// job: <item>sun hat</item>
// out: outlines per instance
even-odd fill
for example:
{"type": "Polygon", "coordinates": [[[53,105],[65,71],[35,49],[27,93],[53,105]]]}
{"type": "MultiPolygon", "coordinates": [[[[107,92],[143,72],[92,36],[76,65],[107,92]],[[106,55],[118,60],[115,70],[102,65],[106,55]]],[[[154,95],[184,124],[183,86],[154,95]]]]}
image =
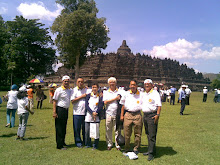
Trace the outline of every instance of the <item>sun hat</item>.
{"type": "Polygon", "coordinates": [[[70,80],[69,79],[71,78],[67,75],[66,75],[62,77],[62,81],[64,81],[66,79],[70,80]]]}

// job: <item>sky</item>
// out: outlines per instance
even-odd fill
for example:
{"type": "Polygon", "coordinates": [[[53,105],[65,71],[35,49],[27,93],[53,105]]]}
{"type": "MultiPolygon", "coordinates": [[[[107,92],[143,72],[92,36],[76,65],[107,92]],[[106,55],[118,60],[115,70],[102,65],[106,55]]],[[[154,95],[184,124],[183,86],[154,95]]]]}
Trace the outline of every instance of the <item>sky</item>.
{"type": "MultiPolygon", "coordinates": [[[[109,29],[109,36],[111,39],[108,43],[107,48],[102,52],[106,53],[111,52],[116,52],[122,43],[125,39],[133,54],[137,53],[146,54],[163,59],[168,58],[179,61],[181,63],[186,64],[189,68],[193,68],[196,72],[209,73],[220,73],[220,12],[219,8],[220,4],[220,0],[135,0],[95,0],[99,11],[98,18],[102,17],[106,17],[106,24],[109,29]]],[[[22,15],[28,19],[35,19],[37,18],[48,27],[52,26],[54,20],[60,13],[63,7],[55,3],[55,0],[0,0],[0,14],[6,22],[14,19],[16,15],[22,15]]],[[[54,40],[56,36],[51,34],[54,40]]]]}

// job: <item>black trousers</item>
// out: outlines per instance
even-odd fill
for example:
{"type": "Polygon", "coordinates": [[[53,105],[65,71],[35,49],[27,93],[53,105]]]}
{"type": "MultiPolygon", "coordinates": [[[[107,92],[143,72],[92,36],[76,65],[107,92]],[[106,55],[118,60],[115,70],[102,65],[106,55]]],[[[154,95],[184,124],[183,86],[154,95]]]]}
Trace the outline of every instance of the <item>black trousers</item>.
{"type": "Polygon", "coordinates": [[[186,102],[185,98],[182,98],[181,101],[181,108],[180,113],[184,113],[183,112],[185,108],[186,102]]]}
{"type": "Polygon", "coordinates": [[[186,105],[189,105],[189,96],[186,96],[185,100],[186,98],[186,105]]]}
{"type": "Polygon", "coordinates": [[[203,102],[206,102],[207,98],[207,94],[204,94],[203,97],[203,102]]]}
{"type": "Polygon", "coordinates": [[[143,120],[145,128],[145,132],[147,136],[148,140],[148,150],[149,154],[155,155],[156,153],[156,142],[157,126],[159,125],[154,123],[154,119],[151,118],[154,117],[157,113],[158,112],[153,112],[151,113],[144,113],[143,120]]]}
{"type": "Polygon", "coordinates": [[[56,108],[56,112],[58,116],[59,117],[55,119],[55,125],[56,133],[56,137],[57,149],[60,149],[64,147],[65,141],[66,129],[68,117],[68,109],[60,107],[57,106],[56,108]]]}
{"type": "Polygon", "coordinates": [[[171,93],[170,96],[171,94],[170,105],[173,104],[174,106],[175,102],[175,94],[171,93]]]}

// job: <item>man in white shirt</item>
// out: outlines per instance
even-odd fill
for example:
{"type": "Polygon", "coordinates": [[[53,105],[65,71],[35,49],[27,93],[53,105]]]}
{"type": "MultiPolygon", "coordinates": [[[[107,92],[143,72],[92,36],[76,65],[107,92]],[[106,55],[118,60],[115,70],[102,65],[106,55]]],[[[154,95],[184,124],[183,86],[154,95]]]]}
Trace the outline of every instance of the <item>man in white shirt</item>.
{"type": "Polygon", "coordinates": [[[67,146],[65,142],[66,129],[68,117],[68,110],[70,103],[70,98],[73,90],[69,89],[69,83],[70,77],[68,76],[63,76],[62,79],[62,86],[56,89],[56,90],[53,97],[53,116],[55,119],[56,137],[57,149],[66,150],[65,146],[67,146]]]}
{"type": "Polygon", "coordinates": [[[75,143],[78,148],[82,148],[82,147],[85,142],[85,98],[87,93],[87,89],[84,85],[84,79],[82,78],[78,78],[77,81],[77,86],[74,88],[73,93],[71,97],[71,101],[73,104],[73,121],[74,135],[75,143]],[[81,136],[80,134],[82,130],[83,141],[81,138],[81,136]]]}
{"type": "Polygon", "coordinates": [[[114,127],[115,137],[115,145],[117,150],[120,150],[120,146],[118,145],[117,140],[116,140],[119,134],[119,132],[116,128],[116,116],[118,107],[118,103],[117,100],[120,100],[121,95],[120,97],[117,87],[116,89],[116,82],[117,84],[116,78],[112,77],[111,77],[108,79],[109,89],[105,91],[103,91],[103,99],[104,103],[106,106],[106,135],[107,149],[110,150],[111,150],[113,146],[112,137],[112,130],[114,127]]]}
{"type": "Polygon", "coordinates": [[[189,105],[189,99],[192,92],[190,88],[189,89],[188,85],[186,85],[185,94],[186,92],[186,99],[185,97],[186,101],[186,105],[189,105]]]}
{"type": "Polygon", "coordinates": [[[128,152],[130,149],[130,139],[132,132],[132,125],[134,128],[134,135],[135,137],[134,144],[135,142],[133,151],[137,154],[138,154],[138,148],[139,148],[141,143],[142,125],[143,125],[142,120],[141,109],[140,100],[141,96],[139,91],[137,89],[137,82],[134,80],[130,82],[130,90],[125,92],[120,101],[120,105],[121,103],[123,105],[121,111],[121,118],[122,122],[124,119],[124,127],[125,147],[125,152],[128,152]]]}
{"type": "Polygon", "coordinates": [[[145,128],[145,133],[147,134],[148,142],[148,152],[142,154],[144,155],[148,155],[148,161],[149,161],[153,160],[156,153],[156,138],[158,122],[161,110],[161,106],[162,106],[160,97],[159,93],[155,90],[153,90],[153,83],[151,79],[146,79],[144,82],[145,91],[141,97],[141,100],[142,110],[144,114],[143,120],[145,128]]]}
{"type": "Polygon", "coordinates": [[[206,86],[205,86],[203,90],[203,102],[206,102],[207,98],[207,96],[208,90],[206,86]]]}

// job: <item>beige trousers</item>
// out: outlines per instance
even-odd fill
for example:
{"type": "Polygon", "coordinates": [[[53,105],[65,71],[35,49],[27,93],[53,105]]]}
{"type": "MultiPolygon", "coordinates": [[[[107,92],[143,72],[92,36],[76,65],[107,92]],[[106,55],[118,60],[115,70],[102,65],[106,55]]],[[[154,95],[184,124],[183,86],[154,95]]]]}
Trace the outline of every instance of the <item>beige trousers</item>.
{"type": "Polygon", "coordinates": [[[28,106],[30,110],[33,110],[34,104],[33,98],[29,98],[28,101],[28,106]]]}

